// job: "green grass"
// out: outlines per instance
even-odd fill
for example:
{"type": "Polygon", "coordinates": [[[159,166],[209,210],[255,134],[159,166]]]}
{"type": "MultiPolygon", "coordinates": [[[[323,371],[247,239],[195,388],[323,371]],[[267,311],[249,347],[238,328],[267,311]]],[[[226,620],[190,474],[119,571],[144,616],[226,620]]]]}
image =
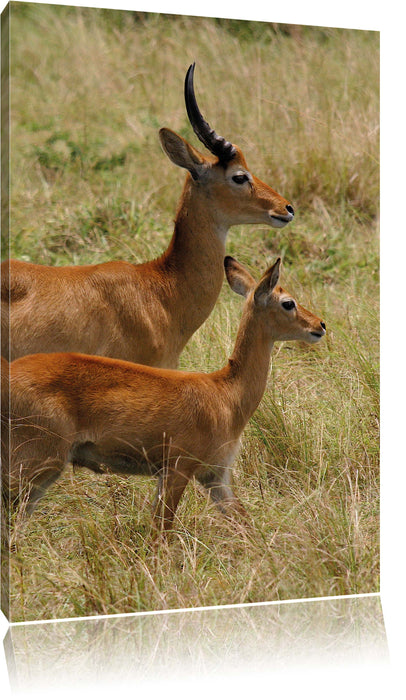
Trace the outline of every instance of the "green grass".
{"type": "MultiPolygon", "coordinates": [[[[163,154],[156,135],[160,125],[172,128],[198,145],[187,120],[183,100],[183,81],[187,65],[196,59],[196,92],[204,115],[219,133],[241,146],[254,173],[290,200],[296,211],[295,221],[283,230],[248,226],[231,229],[226,249],[258,276],[277,255],[283,255],[282,284],[326,322],[328,335],[316,348],[286,342],[275,347],[266,394],[246,429],[235,469],[236,490],[252,516],[252,529],[246,531],[225,520],[193,483],[181,500],[173,538],[168,547],[152,548],[149,537],[155,481],[144,478],[102,477],[69,469],[45,497],[30,520],[23,525],[17,517],[12,565],[12,621],[379,591],[379,253],[378,249],[379,155],[379,41],[377,33],[270,25],[15,3],[11,11],[11,255],[21,259],[50,264],[81,264],[120,258],[136,262],[158,256],[168,244],[184,176],[163,154]]],[[[243,302],[224,285],[214,312],[186,346],[181,358],[182,369],[211,371],[222,366],[231,351],[243,302]]]]}

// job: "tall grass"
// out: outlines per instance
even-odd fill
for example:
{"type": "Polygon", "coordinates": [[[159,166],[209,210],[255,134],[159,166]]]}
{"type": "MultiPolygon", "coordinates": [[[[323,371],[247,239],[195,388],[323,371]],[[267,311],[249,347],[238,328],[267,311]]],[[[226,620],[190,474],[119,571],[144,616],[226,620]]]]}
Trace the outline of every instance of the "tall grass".
{"type": "MultiPolygon", "coordinates": [[[[283,256],[283,285],[327,322],[327,338],[315,348],[286,342],[275,349],[265,397],[245,431],[235,470],[236,489],[252,516],[252,529],[245,530],[225,520],[193,483],[181,501],[172,542],[155,550],[150,545],[150,510],[155,484],[146,478],[102,477],[69,469],[45,497],[30,520],[23,525],[17,519],[12,560],[12,620],[21,620],[366,592],[379,589],[379,532],[378,239],[378,36],[370,32],[290,27],[16,3],[11,11],[11,254],[21,259],[50,264],[86,263],[121,258],[136,262],[158,256],[168,243],[183,176],[163,155],[156,136],[159,126],[170,126],[197,145],[183,105],[183,78],[188,64],[196,59],[196,92],[203,112],[219,133],[241,146],[253,171],[294,203],[296,220],[283,230],[245,226],[231,230],[226,248],[258,276],[277,253],[283,256]]],[[[225,285],[214,311],[188,344],[181,358],[182,369],[211,371],[223,365],[231,350],[243,303],[225,285]]]]}

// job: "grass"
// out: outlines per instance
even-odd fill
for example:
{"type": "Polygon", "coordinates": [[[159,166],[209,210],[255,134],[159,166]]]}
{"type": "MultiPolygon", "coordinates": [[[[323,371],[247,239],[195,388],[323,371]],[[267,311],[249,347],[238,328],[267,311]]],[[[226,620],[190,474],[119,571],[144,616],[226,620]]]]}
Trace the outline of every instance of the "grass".
{"type": "MultiPolygon", "coordinates": [[[[172,543],[154,550],[150,544],[150,508],[156,483],[146,478],[102,477],[69,469],[48,493],[30,520],[23,524],[17,518],[11,568],[11,616],[13,621],[370,592],[379,590],[379,262],[378,251],[379,153],[378,34],[370,32],[280,26],[28,4],[11,5],[11,170],[10,251],[13,257],[48,264],[81,264],[120,258],[135,262],[158,256],[168,243],[184,176],[163,155],[156,135],[160,126],[170,126],[197,145],[185,115],[182,83],[187,65],[196,59],[196,90],[202,111],[219,133],[241,146],[254,173],[294,203],[296,220],[283,230],[247,226],[231,229],[226,249],[258,276],[277,254],[283,256],[283,285],[327,322],[327,337],[317,348],[288,343],[275,347],[265,398],[244,432],[242,449],[235,466],[236,490],[252,516],[252,528],[246,531],[225,520],[193,483],[181,500],[172,543]]],[[[231,350],[243,303],[225,285],[212,315],[193,337],[181,356],[182,369],[211,371],[223,365],[231,350]]]]}

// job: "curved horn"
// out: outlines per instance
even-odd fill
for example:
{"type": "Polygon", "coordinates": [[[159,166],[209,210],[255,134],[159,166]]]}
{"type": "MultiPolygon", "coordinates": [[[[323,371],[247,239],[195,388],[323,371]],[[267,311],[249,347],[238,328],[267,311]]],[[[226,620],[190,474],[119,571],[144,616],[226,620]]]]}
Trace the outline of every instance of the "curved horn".
{"type": "Polygon", "coordinates": [[[234,156],[236,151],[233,145],[215,132],[204,119],[200,111],[195,97],[193,79],[194,75],[195,63],[192,63],[189,68],[186,75],[184,88],[186,108],[189,120],[195,133],[201,142],[215,155],[223,162],[229,162],[234,156]]]}

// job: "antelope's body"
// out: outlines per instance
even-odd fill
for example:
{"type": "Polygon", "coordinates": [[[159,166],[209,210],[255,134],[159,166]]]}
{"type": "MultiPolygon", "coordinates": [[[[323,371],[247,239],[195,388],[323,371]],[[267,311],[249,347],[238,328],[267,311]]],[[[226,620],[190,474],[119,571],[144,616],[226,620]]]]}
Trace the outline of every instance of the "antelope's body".
{"type": "MultiPolygon", "coordinates": [[[[58,268],[11,261],[10,308],[10,359],[33,353],[78,351],[108,357],[123,358],[143,364],[161,367],[176,367],[180,353],[190,337],[209,314],[220,291],[223,277],[216,263],[218,243],[214,240],[206,262],[212,272],[206,276],[211,280],[211,288],[199,303],[195,303],[195,289],[188,282],[189,269],[183,270],[181,261],[176,265],[174,253],[155,261],[137,265],[124,262],[109,262],[98,265],[65,267],[62,276],[58,268]],[[180,313],[184,306],[190,312],[180,313]]],[[[5,328],[3,354],[7,355],[6,337],[9,329],[5,328]]],[[[5,309],[3,321],[7,323],[5,309]]],[[[205,290],[206,278],[202,286],[205,290]]]]}
{"type": "Polygon", "coordinates": [[[185,80],[185,100],[189,117],[196,134],[212,153],[207,158],[181,137],[166,128],[160,130],[161,145],[172,162],[188,171],[176,217],[174,232],[168,248],[160,258],[140,265],[123,262],[109,262],[96,265],[67,267],[50,267],[12,260],[2,264],[1,296],[2,354],[10,360],[32,353],[72,351],[117,358],[154,366],[176,368],[180,354],[190,337],[208,317],[218,297],[224,276],[223,263],[227,233],[231,225],[248,223],[264,223],[274,227],[282,227],[293,219],[293,210],[289,202],[252,174],[240,149],[215,134],[201,116],[195,100],[193,86],[193,65],[185,80]]]}
{"type": "Polygon", "coordinates": [[[170,527],[178,502],[190,478],[196,476],[223,510],[233,507],[244,510],[232,491],[231,471],[243,429],[258,405],[264,392],[272,347],[275,340],[298,339],[316,343],[326,332],[322,321],[295,303],[281,287],[276,287],[279,274],[279,261],[267,272],[258,285],[237,261],[228,257],[225,262],[228,281],[234,290],[247,297],[233,354],[225,368],[209,374],[181,372],[177,370],[153,368],[123,361],[72,353],[31,355],[3,365],[10,374],[10,395],[2,397],[2,406],[10,402],[10,465],[4,464],[3,482],[9,499],[18,498],[23,488],[28,487],[31,507],[69,463],[98,472],[144,473],[159,476],[159,485],[155,505],[156,517],[164,528],[170,527]]]}

